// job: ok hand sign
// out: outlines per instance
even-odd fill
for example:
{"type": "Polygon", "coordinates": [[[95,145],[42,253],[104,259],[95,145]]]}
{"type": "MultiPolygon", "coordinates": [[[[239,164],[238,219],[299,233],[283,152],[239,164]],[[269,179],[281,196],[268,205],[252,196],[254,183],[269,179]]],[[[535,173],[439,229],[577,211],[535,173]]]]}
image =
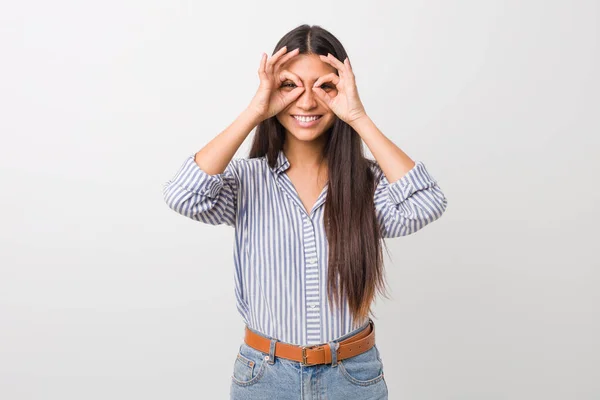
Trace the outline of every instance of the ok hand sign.
{"type": "Polygon", "coordinates": [[[327,56],[319,55],[322,61],[329,64],[338,70],[339,76],[333,73],[322,76],[315,82],[312,89],[316,94],[340,119],[349,124],[361,117],[367,115],[359,97],[355,81],[355,77],[348,57],[344,60],[344,64],[331,54],[327,56]],[[337,87],[337,93],[334,97],[319,87],[325,82],[330,82],[337,87]]]}

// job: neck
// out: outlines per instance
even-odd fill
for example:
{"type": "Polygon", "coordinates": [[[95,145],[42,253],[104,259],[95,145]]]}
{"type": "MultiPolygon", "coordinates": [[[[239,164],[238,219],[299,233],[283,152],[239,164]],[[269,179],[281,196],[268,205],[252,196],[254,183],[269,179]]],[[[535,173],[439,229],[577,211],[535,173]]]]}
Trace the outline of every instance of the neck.
{"type": "Polygon", "coordinates": [[[304,170],[313,170],[326,165],[326,160],[322,155],[324,144],[323,140],[316,140],[309,142],[303,141],[299,141],[289,134],[283,146],[283,150],[291,165],[293,165],[295,169],[304,170]]]}

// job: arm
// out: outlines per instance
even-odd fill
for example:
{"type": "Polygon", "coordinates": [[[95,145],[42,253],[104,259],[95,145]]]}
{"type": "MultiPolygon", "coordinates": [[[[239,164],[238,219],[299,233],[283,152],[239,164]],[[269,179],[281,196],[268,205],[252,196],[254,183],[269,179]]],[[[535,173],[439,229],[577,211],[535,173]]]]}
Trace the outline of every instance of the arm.
{"type": "Polygon", "coordinates": [[[415,162],[381,132],[366,114],[350,124],[366,143],[377,162],[373,164],[377,185],[374,196],[376,214],[382,228],[382,235],[387,238],[410,235],[437,219],[441,217],[447,206],[447,200],[436,181],[429,173],[422,162],[415,162]]]}
{"type": "Polygon", "coordinates": [[[391,238],[409,235],[421,229],[428,224],[440,218],[447,206],[447,200],[436,181],[429,173],[423,163],[418,161],[413,168],[401,178],[390,184],[378,163],[373,163],[373,168],[377,184],[374,195],[374,201],[377,219],[382,230],[382,237],[391,238]]]}
{"type": "Polygon", "coordinates": [[[170,208],[179,213],[195,220],[213,225],[224,224],[231,226],[235,226],[239,181],[240,159],[232,159],[241,144],[259,120],[252,111],[244,110],[233,123],[213,139],[198,152],[188,157],[173,178],[164,184],[163,189],[164,200],[170,208]]]}
{"type": "Polygon", "coordinates": [[[164,200],[171,209],[194,220],[213,225],[225,224],[229,226],[235,226],[239,182],[238,167],[240,160],[235,158],[230,162],[223,173],[211,175],[201,169],[196,163],[193,154],[186,159],[173,179],[169,180],[163,187],[164,200]]]}

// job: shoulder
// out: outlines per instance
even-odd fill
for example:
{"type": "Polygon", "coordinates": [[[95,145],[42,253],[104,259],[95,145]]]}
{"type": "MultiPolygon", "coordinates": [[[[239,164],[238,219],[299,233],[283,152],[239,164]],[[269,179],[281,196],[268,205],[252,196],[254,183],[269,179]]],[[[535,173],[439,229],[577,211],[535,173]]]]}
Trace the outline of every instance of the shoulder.
{"type": "Polygon", "coordinates": [[[266,165],[266,157],[250,158],[235,157],[230,161],[236,169],[252,168],[252,169],[260,167],[266,165]]]}
{"type": "Polygon", "coordinates": [[[242,178],[262,171],[268,166],[266,161],[266,157],[250,158],[234,157],[230,162],[228,169],[239,179],[244,179],[242,178]]]}

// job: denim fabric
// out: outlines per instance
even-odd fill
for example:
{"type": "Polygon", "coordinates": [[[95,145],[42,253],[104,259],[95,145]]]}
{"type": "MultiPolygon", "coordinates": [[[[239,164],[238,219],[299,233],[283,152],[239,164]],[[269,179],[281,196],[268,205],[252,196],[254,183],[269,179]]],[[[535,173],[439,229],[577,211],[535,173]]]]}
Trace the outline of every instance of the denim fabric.
{"type": "Polygon", "coordinates": [[[362,327],[328,343],[332,351],[333,359],[331,364],[304,366],[299,362],[273,356],[277,340],[259,332],[253,331],[271,340],[270,354],[255,349],[242,342],[233,365],[233,373],[231,377],[230,400],[261,400],[265,399],[292,400],[388,400],[388,389],[385,381],[381,356],[376,345],[364,353],[342,360],[335,360],[335,353],[341,341],[366,328],[362,327]]]}

